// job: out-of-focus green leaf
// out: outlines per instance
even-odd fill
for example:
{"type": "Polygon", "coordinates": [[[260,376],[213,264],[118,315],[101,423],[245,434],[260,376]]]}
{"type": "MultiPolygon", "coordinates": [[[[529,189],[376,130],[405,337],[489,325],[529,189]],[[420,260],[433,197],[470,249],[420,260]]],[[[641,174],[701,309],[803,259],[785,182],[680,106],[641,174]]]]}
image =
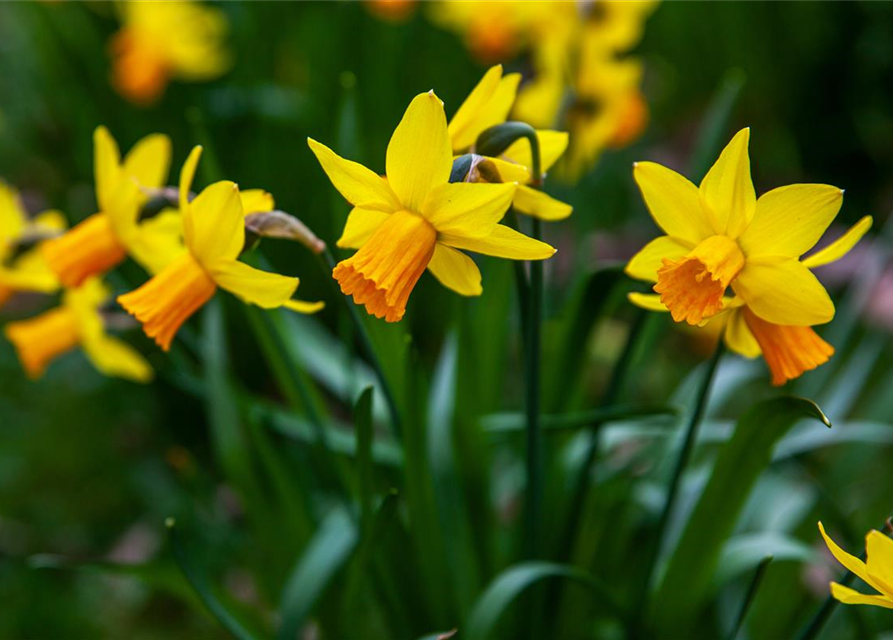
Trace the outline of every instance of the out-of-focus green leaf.
{"type": "Polygon", "coordinates": [[[805,425],[797,428],[780,441],[774,451],[773,460],[779,460],[804,454],[818,449],[842,444],[857,443],[881,445],[893,445],[893,425],[869,422],[849,422],[843,424],[839,424],[832,430],[818,430],[809,428],[805,425]]]}
{"type": "Polygon", "coordinates": [[[559,339],[555,357],[551,358],[545,379],[548,387],[544,389],[544,406],[546,411],[555,411],[567,405],[567,400],[574,397],[584,377],[581,373],[587,351],[586,347],[591,333],[615,293],[618,283],[624,281],[623,265],[614,265],[591,273],[578,285],[578,289],[568,302],[561,314],[564,318],[570,318],[569,322],[565,321],[563,330],[559,339]]]}
{"type": "Polygon", "coordinates": [[[590,574],[582,570],[571,566],[545,562],[526,562],[509,567],[494,579],[476,602],[468,618],[463,635],[469,640],[485,640],[492,638],[497,622],[519,595],[533,585],[545,579],[556,578],[571,580],[593,591],[600,600],[616,609],[611,596],[604,586],[590,574]]]}
{"type": "Polygon", "coordinates": [[[454,412],[456,398],[457,350],[457,338],[454,332],[446,340],[436,367],[430,390],[427,416],[428,426],[428,452],[434,492],[439,514],[440,527],[449,533],[444,539],[448,561],[452,569],[450,576],[459,600],[460,613],[464,614],[471,605],[471,597],[479,588],[479,578],[472,549],[471,534],[466,507],[460,487],[460,474],[456,467],[453,436],[454,412]]]}
{"type": "MultiPolygon", "coordinates": [[[[679,413],[678,407],[655,405],[615,405],[592,410],[563,414],[541,415],[541,424],[544,429],[553,432],[567,432],[607,422],[619,422],[636,418],[646,418],[660,416],[673,416],[679,413]]],[[[525,418],[522,412],[504,412],[481,417],[482,428],[491,433],[507,433],[522,432],[525,427],[525,418]]]]}
{"type": "Polygon", "coordinates": [[[724,75],[704,117],[689,165],[689,177],[697,184],[715,161],[724,145],[728,141],[727,130],[733,112],[740,96],[746,80],[745,72],[740,69],[731,69],[724,75]]]}
{"type": "Polygon", "coordinates": [[[206,570],[195,559],[198,555],[184,538],[172,518],[167,523],[172,552],[175,560],[180,569],[202,602],[211,613],[226,630],[239,640],[258,640],[260,636],[249,630],[221,601],[216,594],[206,570]]]}
{"type": "Polygon", "coordinates": [[[749,494],[759,475],[771,461],[772,449],[781,437],[799,420],[811,418],[830,426],[830,422],[815,403],[801,398],[780,397],[756,404],[739,420],[732,438],[721,448],[706,486],[671,556],[653,599],[652,632],[685,634],[704,604],[720,555],[723,542],[732,531],[749,494]]]}
{"type": "Polygon", "coordinates": [[[153,561],[137,564],[130,564],[105,561],[81,561],[53,554],[37,554],[27,558],[27,564],[31,567],[37,569],[51,569],[81,571],[91,571],[106,574],[132,578],[145,585],[161,589],[182,599],[194,600],[195,595],[183,575],[172,562],[153,561]]]}
{"type": "Polygon", "coordinates": [[[772,556],[775,561],[791,561],[808,562],[815,557],[814,548],[792,537],[775,532],[739,534],[727,540],[723,545],[712,582],[712,587],[716,589],[728,582],[755,569],[767,556],[772,556]]]}
{"type": "Polygon", "coordinates": [[[357,475],[358,491],[360,499],[361,524],[364,532],[368,532],[372,516],[373,469],[372,458],[373,429],[372,420],[372,387],[367,387],[362,393],[354,408],[354,419],[357,443],[357,475]]]}
{"type": "MultiPolygon", "coordinates": [[[[274,404],[257,399],[242,398],[247,405],[246,411],[265,420],[270,427],[283,434],[307,443],[315,443],[316,435],[314,428],[308,420],[295,416],[274,404]]],[[[403,463],[403,452],[392,440],[377,438],[372,442],[372,459],[375,463],[391,467],[400,467],[403,463]]],[[[353,457],[357,456],[357,436],[345,425],[338,425],[329,430],[329,443],[333,452],[353,457]]]]}
{"type": "Polygon", "coordinates": [[[298,634],[299,629],[333,578],[349,558],[355,547],[358,539],[357,527],[347,512],[340,508],[335,508],[323,521],[294,568],[285,586],[280,606],[281,624],[277,635],[280,640],[293,640],[298,634]]]}

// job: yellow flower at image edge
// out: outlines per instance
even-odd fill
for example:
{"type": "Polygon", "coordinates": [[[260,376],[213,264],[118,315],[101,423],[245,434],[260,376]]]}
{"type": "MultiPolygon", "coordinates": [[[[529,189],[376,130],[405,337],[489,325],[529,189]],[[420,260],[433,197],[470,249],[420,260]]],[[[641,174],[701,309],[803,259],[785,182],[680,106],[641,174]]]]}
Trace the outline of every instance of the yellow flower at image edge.
{"type": "Polygon", "coordinates": [[[299,279],[261,271],[237,261],[245,242],[243,203],[237,185],[228,181],[220,181],[206,188],[190,202],[189,194],[201,151],[201,147],[195,147],[181,170],[179,194],[186,251],[141,287],[118,297],[118,302],[142,323],[144,331],[166,352],[181,325],[209,300],[220,286],[245,302],[265,308],[285,307],[303,313],[313,313],[322,308],[324,303],[311,303],[290,299],[299,284],[299,279]]]}
{"type": "Polygon", "coordinates": [[[443,106],[433,91],[414,98],[389,142],[386,159],[386,178],[361,165],[341,158],[325,145],[309,138],[307,142],[335,187],[354,206],[337,246],[360,250],[334,268],[333,275],[346,295],[350,295],[371,314],[390,322],[402,320],[408,298],[420,276],[427,268],[445,286],[463,295],[474,296],[482,294],[481,275],[473,260],[463,253],[462,249],[493,256],[524,260],[546,259],[555,253],[552,247],[499,224],[511,202],[516,188],[515,184],[450,183],[452,152],[443,106]]]}
{"type": "Polygon", "coordinates": [[[28,291],[44,293],[52,293],[59,289],[59,281],[55,274],[48,266],[42,256],[39,247],[40,238],[60,233],[67,227],[64,216],[58,211],[46,211],[30,218],[23,207],[18,193],[11,187],[0,181],[0,307],[18,291],[28,291]],[[26,249],[17,255],[18,243],[38,241],[38,245],[26,249]]]}
{"type": "Polygon", "coordinates": [[[170,79],[177,78],[188,81],[205,81],[221,75],[230,65],[230,58],[222,44],[229,26],[221,10],[186,1],[167,1],[163,2],[120,2],[122,29],[111,39],[110,50],[114,59],[113,83],[116,90],[124,97],[137,104],[150,104],[158,99],[164,91],[170,79]]]}
{"type": "Polygon", "coordinates": [[[865,562],[843,550],[828,536],[820,521],[818,527],[827,547],[838,562],[878,592],[876,595],[866,595],[835,582],[830,583],[831,595],[843,604],[867,604],[893,609],[893,540],[877,530],[871,530],[866,537],[866,558],[865,562]]]}
{"type": "Polygon", "coordinates": [[[141,207],[148,199],[141,189],[160,188],[166,180],[170,168],[171,143],[167,136],[156,134],[145,137],[135,145],[122,161],[117,144],[105,127],[99,127],[94,131],[96,197],[99,210],[63,235],[42,244],[42,252],[48,264],[65,287],[76,288],[90,277],[102,274],[118,265],[130,254],[150,272],[157,271],[182,250],[179,213],[168,209],[145,221],[139,221],[141,207]]]}
{"type": "Polygon", "coordinates": [[[152,369],[139,353],[127,344],[106,334],[99,308],[110,299],[110,291],[97,279],[89,279],[81,288],[65,290],[60,306],[31,319],[9,323],[4,330],[6,336],[12,342],[29,377],[38,379],[53,359],[78,347],[82,348],[88,359],[101,373],[109,376],[125,378],[136,382],[149,382],[153,376],[152,369]]]}

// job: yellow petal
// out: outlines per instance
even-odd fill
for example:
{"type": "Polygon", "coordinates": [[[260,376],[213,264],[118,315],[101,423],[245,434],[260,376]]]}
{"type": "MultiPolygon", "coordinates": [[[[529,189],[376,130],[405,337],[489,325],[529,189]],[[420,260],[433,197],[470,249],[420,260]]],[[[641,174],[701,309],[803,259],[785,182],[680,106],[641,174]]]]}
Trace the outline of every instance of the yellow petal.
{"type": "Polygon", "coordinates": [[[716,233],[736,238],[747,228],[754,216],[756,205],[756,199],[751,177],[748,150],[750,131],[748,127],[738,132],[723,151],[700,185],[700,196],[702,204],[716,233]]]}
{"type": "Polygon", "coordinates": [[[573,209],[571,205],[558,200],[539,190],[520,184],[513,200],[514,207],[520,212],[543,220],[552,221],[564,219],[571,215],[573,209]]]}
{"type": "Polygon", "coordinates": [[[517,182],[520,184],[525,184],[529,182],[531,178],[531,173],[528,167],[523,165],[500,158],[487,157],[486,162],[492,164],[498,172],[501,182],[517,182]]]}
{"type": "Polygon", "coordinates": [[[179,182],[178,186],[179,206],[183,220],[184,236],[187,245],[192,244],[193,230],[193,222],[192,213],[189,208],[190,192],[199,160],[201,156],[202,150],[202,146],[196,146],[191,151],[181,170],[179,182]]]}
{"type": "Polygon", "coordinates": [[[325,307],[325,303],[321,301],[317,302],[310,302],[292,299],[285,302],[282,306],[293,311],[304,314],[314,314],[321,310],[325,307]]]}
{"type": "Polygon", "coordinates": [[[893,600],[884,596],[862,594],[850,588],[832,581],[830,588],[832,596],[843,604],[852,604],[856,605],[861,604],[878,606],[890,609],[893,609],[893,600]]]}
{"type": "Polygon", "coordinates": [[[166,182],[170,167],[171,157],[171,141],[166,135],[158,134],[152,134],[141,139],[130,151],[125,157],[123,168],[125,176],[135,179],[141,187],[158,188],[166,182]]]}
{"type": "Polygon", "coordinates": [[[375,231],[387,218],[390,214],[379,211],[363,209],[356,207],[350,212],[341,236],[336,243],[339,248],[346,248],[359,249],[371,236],[375,231]]]}
{"type": "Polygon", "coordinates": [[[299,283],[297,278],[284,276],[259,270],[248,265],[234,260],[223,260],[209,266],[208,271],[218,286],[228,291],[245,302],[265,308],[277,308],[285,305],[294,293],[299,283]]]}
{"type": "Polygon", "coordinates": [[[100,372],[107,376],[127,379],[139,383],[149,383],[154,376],[154,371],[142,355],[127,343],[107,335],[96,335],[84,341],[82,345],[86,356],[96,368],[100,372]]]}
{"type": "Polygon", "coordinates": [[[686,242],[667,236],[660,236],[650,242],[635,255],[630,260],[625,269],[625,273],[633,278],[651,282],[657,282],[657,271],[662,265],[663,259],[676,260],[688,254],[694,247],[686,242]]]}
{"type": "Polygon", "coordinates": [[[822,523],[820,521],[818,525],[820,532],[828,548],[837,561],[847,569],[872,587],[880,591],[877,585],[868,574],[866,565],[862,560],[848,553],[838,546],[826,533],[822,523]]]}
{"type": "Polygon", "coordinates": [[[747,325],[743,313],[739,311],[731,311],[729,315],[724,335],[726,344],[730,350],[743,356],[749,358],[757,358],[761,353],[761,349],[754,336],[747,325]]]}
{"type": "Polygon", "coordinates": [[[468,296],[479,296],[482,292],[480,271],[473,260],[461,252],[439,243],[435,247],[433,255],[427,267],[440,283],[461,295],[468,296]]]}
{"type": "Polygon", "coordinates": [[[438,242],[445,245],[456,248],[496,257],[519,260],[540,260],[550,258],[557,250],[545,243],[527,236],[505,225],[496,225],[487,237],[473,238],[461,235],[455,235],[444,233],[439,235],[438,242]]]}
{"type": "MultiPolygon", "coordinates": [[[[567,148],[569,140],[569,136],[567,132],[548,130],[537,130],[536,133],[540,149],[541,170],[546,173],[563,154],[567,148]]],[[[531,168],[533,163],[530,142],[527,138],[521,138],[508,147],[503,155],[512,161],[531,168]]]]}
{"type": "Polygon", "coordinates": [[[355,206],[379,211],[392,212],[402,208],[401,204],[386,180],[361,164],[342,158],[326,146],[308,137],[308,144],[335,188],[339,191],[346,200],[355,206]]]}
{"type": "Polygon", "coordinates": [[[205,188],[187,207],[188,215],[191,220],[192,234],[186,236],[186,242],[190,251],[202,264],[207,266],[222,260],[234,260],[244,247],[245,235],[244,219],[238,187],[231,181],[220,181],[205,188]]]}
{"type": "Polygon", "coordinates": [[[637,292],[632,292],[627,295],[629,301],[636,306],[646,310],[658,312],[667,312],[669,311],[665,305],[660,300],[660,296],[656,294],[648,294],[637,292]]]}
{"type": "MultiPolygon", "coordinates": [[[[405,208],[416,213],[422,212],[422,207],[433,188],[447,183],[452,169],[452,152],[443,105],[434,91],[415,96],[391,138],[386,154],[386,173],[390,185],[405,208]]],[[[352,203],[358,206],[362,203],[352,203]]]]}
{"type": "Polygon", "coordinates": [[[785,325],[810,326],[829,322],[834,317],[834,305],[821,283],[804,265],[792,258],[757,258],[746,262],[745,266],[732,284],[735,293],[741,297],[756,315],[769,322],[785,325]]]}
{"type": "Polygon", "coordinates": [[[796,184],[775,189],[761,196],[756,204],[756,212],[751,223],[739,238],[741,249],[749,256],[774,256],[799,257],[815,245],[835,218],[842,203],[843,191],[833,186],[817,184],[796,184]]]}
{"type": "Polygon", "coordinates": [[[21,235],[26,225],[26,214],[21,204],[18,192],[0,180],[0,250],[5,252],[7,243],[14,241],[21,235]]]}
{"type": "Polygon", "coordinates": [[[452,148],[458,153],[473,146],[481,132],[505,121],[514,101],[520,79],[520,74],[511,74],[503,78],[501,64],[490,68],[459,108],[447,127],[451,138],[452,148]]]}
{"type": "Polygon", "coordinates": [[[98,206],[101,211],[105,211],[120,178],[120,152],[117,144],[105,126],[99,126],[94,132],[94,178],[96,186],[96,194],[98,206]]]}
{"type": "Polygon", "coordinates": [[[476,238],[483,237],[489,234],[497,223],[503,218],[511,203],[516,190],[516,184],[449,183],[440,185],[432,190],[421,211],[422,215],[439,232],[476,238]]]}
{"type": "Polygon", "coordinates": [[[697,187],[681,175],[661,165],[650,162],[636,162],[634,166],[634,177],[641,191],[644,200],[656,224],[670,236],[695,244],[714,234],[713,228],[701,205],[697,187]]]}
{"type": "Polygon", "coordinates": [[[47,210],[36,215],[32,221],[33,226],[39,231],[56,232],[65,231],[68,227],[68,223],[66,217],[61,211],[55,210],[47,210]]]}
{"type": "Polygon", "coordinates": [[[168,209],[139,224],[128,243],[128,250],[132,257],[151,274],[156,274],[182,254],[186,250],[183,241],[183,229],[182,218],[178,210],[168,209]]]}
{"type": "Polygon", "coordinates": [[[32,291],[44,293],[54,293],[60,286],[58,278],[45,261],[41,251],[37,249],[33,249],[18,257],[11,266],[0,266],[0,287],[23,291],[32,291]]]}
{"type": "Polygon", "coordinates": [[[865,216],[854,225],[842,236],[823,249],[802,260],[802,264],[811,269],[831,263],[844,257],[859,241],[872,226],[873,220],[871,216],[865,216]]]}
{"type": "Polygon", "coordinates": [[[887,596],[893,598],[893,540],[877,530],[870,530],[866,537],[866,558],[867,572],[882,589],[880,590],[887,596]]]}
{"type": "Polygon", "coordinates": [[[272,194],[261,189],[240,190],[240,198],[242,203],[243,213],[247,215],[254,213],[262,213],[272,211],[275,207],[275,202],[272,194]]]}

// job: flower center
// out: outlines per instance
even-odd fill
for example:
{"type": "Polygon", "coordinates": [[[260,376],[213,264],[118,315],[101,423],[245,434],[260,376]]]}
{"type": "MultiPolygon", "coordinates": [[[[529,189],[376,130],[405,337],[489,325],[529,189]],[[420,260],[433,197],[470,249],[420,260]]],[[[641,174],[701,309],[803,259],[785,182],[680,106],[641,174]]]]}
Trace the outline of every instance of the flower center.
{"type": "Polygon", "coordinates": [[[143,37],[137,36],[132,30],[124,28],[112,39],[111,48],[115,57],[113,83],[118,92],[133,102],[140,104],[149,104],[155,101],[163,92],[170,76],[170,71],[163,55],[154,44],[143,37]]]}
{"type": "Polygon", "coordinates": [[[40,377],[50,362],[58,356],[69,351],[80,343],[80,330],[77,315],[71,310],[65,307],[59,307],[28,320],[10,323],[5,330],[6,336],[14,345],[27,374],[33,379],[40,377]]]}
{"type": "Polygon", "coordinates": [[[126,250],[113,230],[109,217],[101,212],[91,216],[61,236],[44,242],[41,246],[44,257],[51,270],[55,272],[63,285],[68,288],[78,288],[88,277],[106,272],[122,262],[126,256],[126,250]]]}
{"type": "Polygon", "coordinates": [[[746,324],[753,334],[762,351],[765,360],[772,374],[772,383],[776,386],[783,385],[786,381],[797,378],[805,372],[814,369],[828,361],[834,353],[834,348],[820,337],[811,327],[780,325],[767,322],[746,308],[743,311],[746,324]]]}
{"type": "Polygon", "coordinates": [[[216,292],[216,284],[190,253],[181,256],[139,288],[129,293],[120,296],[116,299],[127,311],[141,322],[146,335],[153,339],[164,351],[168,351],[175,335],[184,322],[206,303],[216,292]]]}
{"type": "Polygon", "coordinates": [[[351,295],[356,303],[365,305],[368,313],[389,322],[399,321],[403,317],[409,295],[430,261],[435,248],[437,233],[433,226],[420,216],[406,211],[400,211],[390,215],[356,254],[338,264],[333,271],[333,276],[339,283],[344,295],[351,295]]]}
{"type": "Polygon", "coordinates": [[[657,270],[657,282],[652,289],[660,294],[660,300],[670,311],[675,322],[684,321],[692,325],[697,325],[722,310],[722,294],[744,266],[745,259],[736,242],[725,236],[712,236],[702,242],[686,256],[678,260],[663,259],[663,266],[657,270]]]}

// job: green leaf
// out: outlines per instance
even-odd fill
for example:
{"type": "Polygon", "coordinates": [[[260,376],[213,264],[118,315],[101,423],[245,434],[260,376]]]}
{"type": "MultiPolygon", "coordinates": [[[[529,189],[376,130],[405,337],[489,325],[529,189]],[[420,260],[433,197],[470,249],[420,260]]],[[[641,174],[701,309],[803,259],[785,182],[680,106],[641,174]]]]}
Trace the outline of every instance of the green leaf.
{"type": "Polygon", "coordinates": [[[817,555],[812,547],[790,536],[776,532],[744,533],[733,537],[723,544],[716,570],[712,580],[712,589],[715,590],[732,580],[753,571],[768,556],[772,556],[775,562],[784,561],[809,562],[817,555]]]}
{"type": "Polygon", "coordinates": [[[828,419],[814,402],[800,398],[780,397],[756,404],[739,420],[732,438],[721,447],[707,484],[669,560],[662,580],[653,599],[653,630],[669,630],[684,635],[690,628],[706,601],[724,542],[732,532],[747,498],[761,473],[770,463],[775,444],[799,420],[811,418],[830,426],[828,419]]]}
{"type": "Polygon", "coordinates": [[[742,69],[731,69],[724,75],[703,119],[689,166],[689,177],[697,184],[717,159],[724,144],[728,142],[727,129],[733,112],[740,96],[747,77],[742,69]]]}
{"type": "Polygon", "coordinates": [[[619,613],[619,610],[604,585],[588,573],[575,567],[547,562],[525,562],[508,568],[495,578],[477,601],[468,618],[464,636],[469,640],[486,640],[493,637],[496,624],[510,606],[526,589],[543,580],[551,578],[560,578],[573,581],[591,590],[619,613]]]}
{"type": "Polygon", "coordinates": [[[357,444],[357,466],[358,488],[360,499],[361,520],[362,530],[366,533],[371,525],[372,509],[373,475],[372,454],[373,431],[372,418],[372,387],[367,387],[362,393],[354,408],[354,416],[357,444]]]}
{"type": "Polygon", "coordinates": [[[194,559],[198,556],[181,534],[173,519],[168,519],[167,524],[170,542],[175,561],[186,578],[208,610],[227,631],[239,640],[258,640],[258,636],[248,630],[220,600],[215,593],[204,567],[199,565],[194,559]]]}
{"type": "Polygon", "coordinates": [[[315,605],[333,578],[349,558],[355,547],[358,539],[357,527],[347,512],[341,508],[335,508],[323,521],[292,571],[285,586],[279,610],[282,622],[277,635],[280,640],[292,640],[298,636],[298,632],[315,605]]]}
{"type": "Polygon", "coordinates": [[[440,528],[451,533],[444,537],[446,556],[451,568],[450,577],[453,582],[453,592],[458,595],[460,611],[464,616],[471,604],[470,596],[479,589],[479,578],[472,546],[472,536],[467,509],[461,489],[461,474],[457,468],[453,437],[454,411],[456,399],[456,379],[458,355],[458,340],[455,333],[451,333],[446,340],[435,370],[429,395],[428,416],[428,455],[435,499],[437,506],[440,528]]]}
{"type": "Polygon", "coordinates": [[[556,356],[550,359],[552,363],[544,379],[547,383],[544,393],[544,406],[546,411],[554,411],[566,407],[568,398],[573,398],[584,378],[581,373],[585,358],[591,332],[618,290],[617,284],[626,282],[622,265],[616,265],[594,271],[586,276],[562,311],[562,316],[571,318],[558,338],[556,356]]]}
{"type": "MultiPolygon", "coordinates": [[[[562,432],[573,431],[609,422],[618,422],[638,418],[679,415],[679,407],[655,405],[615,405],[592,410],[562,414],[544,415],[540,418],[543,429],[552,432],[562,432]]],[[[482,427],[489,433],[521,433],[525,427],[525,415],[520,412],[505,412],[485,416],[481,418],[482,427]]]]}

